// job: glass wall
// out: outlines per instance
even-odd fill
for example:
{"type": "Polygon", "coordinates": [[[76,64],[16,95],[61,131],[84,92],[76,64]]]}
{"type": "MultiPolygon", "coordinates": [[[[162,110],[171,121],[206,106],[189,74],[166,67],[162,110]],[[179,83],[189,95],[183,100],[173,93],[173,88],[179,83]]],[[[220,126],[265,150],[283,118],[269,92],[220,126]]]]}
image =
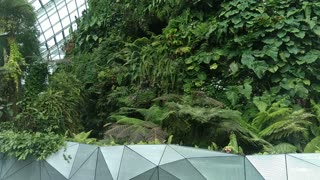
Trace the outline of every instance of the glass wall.
{"type": "Polygon", "coordinates": [[[40,45],[40,50],[43,57],[49,60],[55,60],[62,59],[64,56],[63,48],[64,44],[69,37],[71,31],[75,30],[77,28],[75,22],[76,18],[82,17],[82,12],[88,8],[87,1],[85,0],[28,0],[33,6],[37,14],[37,27],[40,33],[40,37],[39,38],[41,46],[40,45]]]}
{"type": "Polygon", "coordinates": [[[69,142],[67,146],[43,161],[37,161],[31,158],[24,161],[18,161],[14,158],[6,157],[0,154],[0,180],[107,180],[213,180],[302,180],[312,180],[319,179],[320,175],[320,154],[290,154],[268,155],[257,155],[243,156],[193,148],[174,145],[132,145],[100,147],[93,145],[80,144],[69,142]]]}

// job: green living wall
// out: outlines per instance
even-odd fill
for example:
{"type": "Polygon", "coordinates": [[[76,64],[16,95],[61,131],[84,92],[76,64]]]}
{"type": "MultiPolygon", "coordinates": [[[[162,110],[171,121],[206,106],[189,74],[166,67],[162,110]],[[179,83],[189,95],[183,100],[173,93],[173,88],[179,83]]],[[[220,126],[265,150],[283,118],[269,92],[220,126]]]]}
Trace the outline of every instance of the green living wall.
{"type": "MultiPolygon", "coordinates": [[[[55,72],[48,74],[48,63],[40,58],[27,61],[26,52],[38,52],[24,49],[27,45],[20,42],[20,34],[26,30],[26,26],[34,27],[34,20],[19,29],[14,29],[4,42],[6,47],[3,51],[10,67],[0,69],[1,78],[6,80],[0,87],[0,126],[2,130],[10,129],[19,135],[34,132],[43,133],[54,139],[54,133],[69,138],[84,135],[84,142],[88,137],[95,138],[103,144],[160,143],[170,142],[191,146],[195,146],[241,154],[265,153],[314,152],[319,151],[320,135],[319,125],[320,121],[319,85],[320,31],[320,3],[316,1],[288,0],[192,0],[188,1],[176,0],[128,1],[88,0],[89,8],[77,22],[78,27],[64,47],[66,54],[65,61],[60,61],[49,67],[55,72]],[[20,83],[23,77],[25,84],[20,83]]],[[[13,10],[1,11],[1,23],[12,27],[8,17],[25,19],[20,17],[10,16],[13,10]]],[[[25,2],[21,0],[9,1],[1,0],[1,8],[25,2]]],[[[1,28],[0,32],[9,32],[1,28]]]]}

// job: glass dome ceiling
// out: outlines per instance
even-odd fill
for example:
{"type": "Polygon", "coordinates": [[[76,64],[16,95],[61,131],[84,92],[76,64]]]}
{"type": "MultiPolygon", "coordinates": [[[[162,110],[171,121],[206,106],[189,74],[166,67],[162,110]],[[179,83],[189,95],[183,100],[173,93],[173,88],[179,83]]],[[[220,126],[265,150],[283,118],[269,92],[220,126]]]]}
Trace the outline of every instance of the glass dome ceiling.
{"type": "Polygon", "coordinates": [[[62,50],[64,43],[69,37],[71,30],[75,30],[77,28],[75,22],[76,18],[81,17],[83,11],[88,9],[87,0],[28,0],[29,4],[30,2],[34,8],[37,15],[37,23],[36,25],[40,33],[39,42],[40,40],[40,51],[43,57],[49,60],[56,60],[64,58],[64,51],[62,50]]]}

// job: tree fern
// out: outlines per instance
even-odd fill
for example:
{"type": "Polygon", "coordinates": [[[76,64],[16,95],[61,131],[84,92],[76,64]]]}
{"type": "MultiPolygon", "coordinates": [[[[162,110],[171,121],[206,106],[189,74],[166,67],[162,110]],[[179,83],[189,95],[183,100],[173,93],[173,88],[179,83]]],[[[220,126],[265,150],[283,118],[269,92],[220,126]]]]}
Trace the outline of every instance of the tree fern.
{"type": "Polygon", "coordinates": [[[305,140],[307,140],[309,135],[309,131],[308,128],[311,124],[312,123],[308,120],[315,115],[313,115],[309,113],[304,112],[304,109],[294,111],[292,110],[289,111],[285,110],[286,113],[282,115],[278,116],[280,113],[278,115],[270,117],[269,121],[274,122],[261,129],[260,133],[259,133],[261,137],[265,138],[269,141],[272,142],[278,140],[284,140],[288,138],[289,137],[299,137],[305,140]],[[290,114],[286,114],[289,112],[290,112],[290,114]],[[280,117],[282,118],[277,118],[280,117]]]}
{"type": "Polygon", "coordinates": [[[144,121],[140,119],[127,117],[125,116],[119,116],[114,115],[113,118],[117,119],[117,122],[115,123],[106,131],[105,136],[107,138],[110,136],[118,140],[124,140],[129,142],[130,143],[136,143],[142,141],[148,142],[149,141],[153,141],[156,139],[160,141],[160,142],[164,142],[167,138],[168,134],[164,131],[157,125],[153,123],[148,121],[144,121]]]}

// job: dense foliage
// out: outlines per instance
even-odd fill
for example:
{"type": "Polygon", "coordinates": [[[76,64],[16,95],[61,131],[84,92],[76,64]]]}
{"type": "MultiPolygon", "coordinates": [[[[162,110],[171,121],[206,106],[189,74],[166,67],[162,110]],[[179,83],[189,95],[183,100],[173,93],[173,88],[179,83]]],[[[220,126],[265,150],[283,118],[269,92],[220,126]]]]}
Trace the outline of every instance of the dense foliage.
{"type": "Polygon", "coordinates": [[[169,134],[174,134],[174,142],[190,145],[211,146],[213,142],[217,148],[228,147],[231,141],[237,141],[235,151],[241,145],[244,153],[265,152],[273,153],[280,152],[302,152],[311,139],[318,136],[319,129],[317,112],[318,90],[319,35],[320,24],[318,20],[320,4],[316,1],[281,1],[273,0],[259,1],[251,0],[247,1],[241,0],[218,1],[214,3],[204,0],[194,1],[122,1],[112,2],[93,0],[89,2],[90,8],[78,22],[79,27],[65,48],[72,64],[68,71],[73,74],[83,83],[89,109],[85,113],[85,128],[93,129],[93,134],[101,138],[102,124],[107,127],[105,138],[114,138],[120,142],[132,142],[145,141],[156,138],[164,141],[169,134]]]}
{"type": "MultiPolygon", "coordinates": [[[[89,8],[77,22],[78,27],[64,48],[67,55],[64,62],[57,64],[53,74],[48,74],[48,63],[41,60],[28,61],[24,50],[27,46],[19,40],[30,21],[20,17],[0,18],[1,22],[11,26],[11,18],[19,18],[26,23],[16,32],[17,26],[10,31],[15,35],[0,39],[0,43],[6,45],[2,54],[9,54],[8,59],[4,60],[1,77],[0,95],[0,116],[2,129],[10,128],[18,132],[29,133],[33,131],[50,135],[54,133],[70,137],[79,142],[116,144],[150,142],[165,143],[168,139],[174,143],[242,154],[262,153],[314,152],[319,151],[320,137],[319,69],[320,55],[320,3],[314,0],[217,0],[213,2],[208,0],[173,0],[131,1],[89,0],[89,8]],[[25,74],[25,85],[19,84],[20,80],[25,74]]],[[[1,4],[9,3],[14,7],[19,0],[7,2],[3,0],[1,4]]],[[[26,7],[25,14],[30,13],[26,7]]],[[[7,15],[10,11],[3,11],[7,15]]],[[[0,32],[9,32],[5,29],[0,32]]]]}

